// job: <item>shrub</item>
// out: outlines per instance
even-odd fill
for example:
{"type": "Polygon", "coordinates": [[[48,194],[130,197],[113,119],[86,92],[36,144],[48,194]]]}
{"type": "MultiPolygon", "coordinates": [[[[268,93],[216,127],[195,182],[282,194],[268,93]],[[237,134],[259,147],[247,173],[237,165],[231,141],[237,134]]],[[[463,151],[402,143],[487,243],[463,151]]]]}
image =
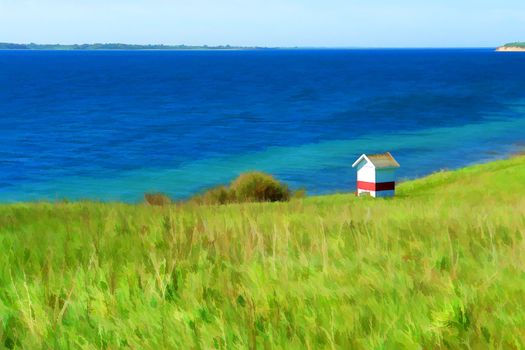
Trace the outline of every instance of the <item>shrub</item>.
{"type": "Polygon", "coordinates": [[[225,204],[235,202],[235,197],[231,190],[226,186],[218,186],[207,191],[201,195],[194,198],[198,203],[203,204],[225,204]]]}
{"type": "Polygon", "coordinates": [[[279,201],[286,201],[290,199],[290,192],[287,186],[277,180],[272,176],[261,172],[250,172],[248,173],[242,174],[235,180],[231,183],[230,188],[235,194],[237,201],[242,202],[264,202],[268,201],[272,202],[279,201]]]}
{"type": "MultiPolygon", "coordinates": [[[[210,189],[203,193],[190,198],[190,202],[207,205],[249,202],[266,202],[285,201],[289,200],[292,194],[286,185],[280,182],[270,175],[260,172],[251,172],[242,174],[228,186],[220,186],[210,189]]],[[[301,190],[298,195],[303,198],[305,191],[301,190]]]]}
{"type": "Polygon", "coordinates": [[[146,193],[144,196],[145,202],[150,205],[159,206],[163,206],[168,205],[172,203],[170,197],[165,194],[161,193],[146,193]]]}

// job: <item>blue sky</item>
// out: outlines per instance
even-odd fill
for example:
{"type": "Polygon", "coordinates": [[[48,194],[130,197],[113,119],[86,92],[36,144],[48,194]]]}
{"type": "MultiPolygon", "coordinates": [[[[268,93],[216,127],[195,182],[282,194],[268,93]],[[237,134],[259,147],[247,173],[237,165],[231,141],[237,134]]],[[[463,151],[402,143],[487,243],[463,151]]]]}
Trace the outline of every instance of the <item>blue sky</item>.
{"type": "Polygon", "coordinates": [[[208,45],[230,44],[234,45],[344,47],[491,47],[510,41],[525,40],[525,0],[299,0],[75,0],[0,0],[0,42],[74,43],[115,42],[144,44],[149,43],[208,45]]]}

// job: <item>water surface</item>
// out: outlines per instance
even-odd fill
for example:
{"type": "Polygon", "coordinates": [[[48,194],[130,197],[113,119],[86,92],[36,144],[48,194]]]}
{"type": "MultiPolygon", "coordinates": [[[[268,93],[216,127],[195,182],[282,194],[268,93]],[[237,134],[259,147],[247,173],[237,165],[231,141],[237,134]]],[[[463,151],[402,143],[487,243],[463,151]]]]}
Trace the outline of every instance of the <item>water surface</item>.
{"type": "Polygon", "coordinates": [[[207,187],[227,182],[241,172],[256,169],[270,172],[295,187],[304,187],[313,194],[353,190],[356,181],[350,165],[361,153],[391,151],[401,164],[400,178],[414,178],[445,168],[452,168],[503,157],[522,146],[525,141],[525,55],[518,53],[497,53],[487,49],[470,50],[316,50],[124,52],[56,52],[0,51],[0,201],[7,202],[57,198],[138,201],[146,191],[163,191],[177,198],[184,198],[207,187]]]}

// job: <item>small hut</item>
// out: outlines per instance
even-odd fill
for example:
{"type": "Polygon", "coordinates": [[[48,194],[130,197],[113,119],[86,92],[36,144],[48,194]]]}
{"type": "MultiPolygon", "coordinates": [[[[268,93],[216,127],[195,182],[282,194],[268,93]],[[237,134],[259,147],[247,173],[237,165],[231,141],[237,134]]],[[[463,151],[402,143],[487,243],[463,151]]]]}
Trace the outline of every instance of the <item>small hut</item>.
{"type": "Polygon", "coordinates": [[[357,169],[357,189],[356,194],[360,196],[365,194],[374,197],[390,197],[395,195],[396,170],[401,166],[399,164],[389,152],[382,154],[363,154],[355,161],[352,167],[357,169]]]}

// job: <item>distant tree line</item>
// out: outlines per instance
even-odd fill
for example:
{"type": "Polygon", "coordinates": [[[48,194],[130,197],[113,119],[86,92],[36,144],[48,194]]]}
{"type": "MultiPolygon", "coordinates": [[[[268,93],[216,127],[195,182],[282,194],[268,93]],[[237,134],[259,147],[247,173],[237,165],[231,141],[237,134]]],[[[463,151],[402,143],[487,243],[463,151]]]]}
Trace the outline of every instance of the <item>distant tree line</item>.
{"type": "Polygon", "coordinates": [[[77,44],[70,45],[54,44],[37,44],[33,43],[27,44],[5,43],[0,43],[0,50],[224,50],[247,49],[265,49],[262,47],[243,47],[226,45],[214,46],[210,46],[206,45],[202,46],[178,45],[165,45],[161,44],[157,45],[139,45],[129,44],[113,43],[77,44]]]}
{"type": "Polygon", "coordinates": [[[512,42],[514,43],[510,43],[503,45],[506,47],[521,47],[525,48],[525,42],[512,42]]]}

